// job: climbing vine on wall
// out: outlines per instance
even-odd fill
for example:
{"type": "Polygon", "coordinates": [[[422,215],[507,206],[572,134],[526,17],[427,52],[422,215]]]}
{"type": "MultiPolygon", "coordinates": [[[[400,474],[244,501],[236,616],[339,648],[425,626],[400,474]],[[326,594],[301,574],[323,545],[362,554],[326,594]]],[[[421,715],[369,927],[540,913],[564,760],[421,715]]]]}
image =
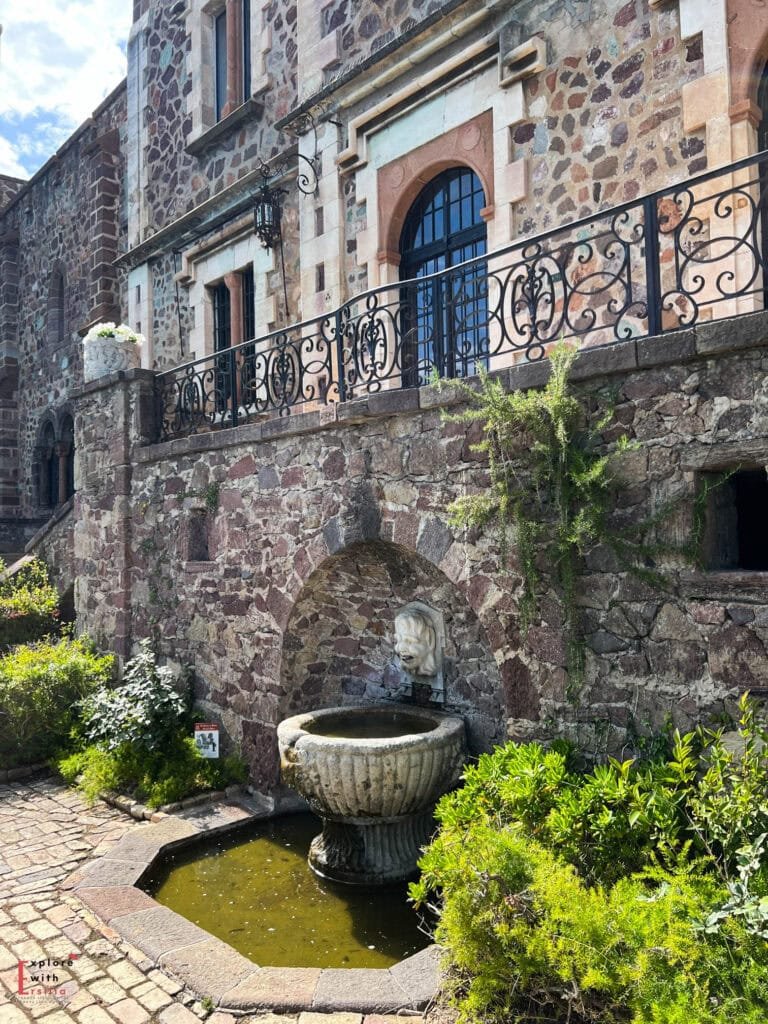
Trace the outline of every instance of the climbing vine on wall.
{"type": "Polygon", "coordinates": [[[598,543],[612,540],[607,518],[615,482],[611,462],[614,454],[632,447],[625,435],[619,438],[612,453],[600,453],[601,433],[614,418],[611,405],[592,423],[583,404],[572,392],[567,379],[577,350],[561,342],[550,354],[551,374],[544,389],[507,393],[501,381],[482,372],[479,391],[462,382],[452,382],[467,396],[470,407],[458,413],[445,415],[447,420],[481,424],[483,437],[473,448],[489,458],[490,486],[485,492],[460,498],[449,506],[450,521],[455,527],[496,527],[504,563],[510,539],[515,543],[523,584],[520,612],[524,630],[531,624],[539,608],[542,567],[552,570],[562,600],[564,633],[571,693],[578,685],[583,673],[584,647],[576,601],[576,579],[584,554],[598,543]]]}

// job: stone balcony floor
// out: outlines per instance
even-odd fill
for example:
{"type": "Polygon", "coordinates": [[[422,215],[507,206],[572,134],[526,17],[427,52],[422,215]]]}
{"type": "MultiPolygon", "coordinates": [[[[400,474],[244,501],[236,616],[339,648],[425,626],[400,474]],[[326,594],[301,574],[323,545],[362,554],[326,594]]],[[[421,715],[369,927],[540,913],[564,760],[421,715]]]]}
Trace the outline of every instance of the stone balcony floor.
{"type": "Polygon", "coordinates": [[[66,880],[89,862],[110,852],[127,834],[138,839],[150,826],[101,803],[89,808],[76,793],[54,778],[40,778],[0,786],[0,1021],[4,1024],[198,1024],[204,1020],[211,1024],[321,1024],[399,1024],[406,1020],[420,1024],[423,1015],[386,1015],[343,1012],[255,1013],[243,1016],[207,1009],[193,993],[89,911],[66,880]],[[59,969],[62,997],[19,995],[19,961],[61,959],[75,954],[71,969],[59,969]]]}

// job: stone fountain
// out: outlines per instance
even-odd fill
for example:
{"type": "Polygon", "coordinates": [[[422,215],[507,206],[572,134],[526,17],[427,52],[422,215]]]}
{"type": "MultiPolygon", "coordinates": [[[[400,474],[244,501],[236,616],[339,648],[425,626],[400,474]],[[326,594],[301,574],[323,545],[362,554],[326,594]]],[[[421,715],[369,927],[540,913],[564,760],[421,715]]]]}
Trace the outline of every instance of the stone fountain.
{"type": "MultiPolygon", "coordinates": [[[[457,781],[466,755],[464,721],[431,708],[390,704],[327,708],[298,715],[282,721],[277,729],[283,779],[299,792],[322,821],[323,830],[312,842],[308,862],[319,875],[343,882],[365,885],[390,883],[413,875],[421,849],[432,833],[434,802],[457,781]]],[[[396,652],[406,673],[434,686],[441,662],[438,628],[424,607],[407,606],[395,619],[396,652]]]]}

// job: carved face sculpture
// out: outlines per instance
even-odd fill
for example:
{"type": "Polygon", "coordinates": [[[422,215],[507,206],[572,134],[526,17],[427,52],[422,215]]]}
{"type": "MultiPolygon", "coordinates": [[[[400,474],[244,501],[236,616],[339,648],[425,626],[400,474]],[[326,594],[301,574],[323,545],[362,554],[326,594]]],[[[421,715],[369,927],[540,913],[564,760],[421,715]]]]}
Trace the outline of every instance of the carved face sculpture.
{"type": "Polygon", "coordinates": [[[422,676],[434,676],[437,671],[437,662],[436,651],[437,641],[435,629],[428,616],[416,610],[406,610],[397,615],[395,619],[395,650],[404,668],[411,674],[422,676]]]}

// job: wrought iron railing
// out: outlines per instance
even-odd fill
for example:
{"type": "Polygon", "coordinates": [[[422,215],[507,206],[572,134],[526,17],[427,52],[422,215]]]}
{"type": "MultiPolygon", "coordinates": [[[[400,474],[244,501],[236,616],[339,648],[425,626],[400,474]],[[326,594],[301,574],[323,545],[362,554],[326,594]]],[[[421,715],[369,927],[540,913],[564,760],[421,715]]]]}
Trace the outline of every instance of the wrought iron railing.
{"type": "Polygon", "coordinates": [[[765,309],[768,284],[768,226],[766,222],[767,152],[524,240],[429,276],[380,286],[352,298],[335,311],[160,373],[157,380],[163,439],[223,427],[233,427],[270,413],[284,415],[297,407],[307,409],[388,389],[425,385],[435,376],[449,377],[473,375],[481,365],[491,370],[522,360],[540,360],[560,337],[592,346],[679,329],[701,321],[765,309]]]}

